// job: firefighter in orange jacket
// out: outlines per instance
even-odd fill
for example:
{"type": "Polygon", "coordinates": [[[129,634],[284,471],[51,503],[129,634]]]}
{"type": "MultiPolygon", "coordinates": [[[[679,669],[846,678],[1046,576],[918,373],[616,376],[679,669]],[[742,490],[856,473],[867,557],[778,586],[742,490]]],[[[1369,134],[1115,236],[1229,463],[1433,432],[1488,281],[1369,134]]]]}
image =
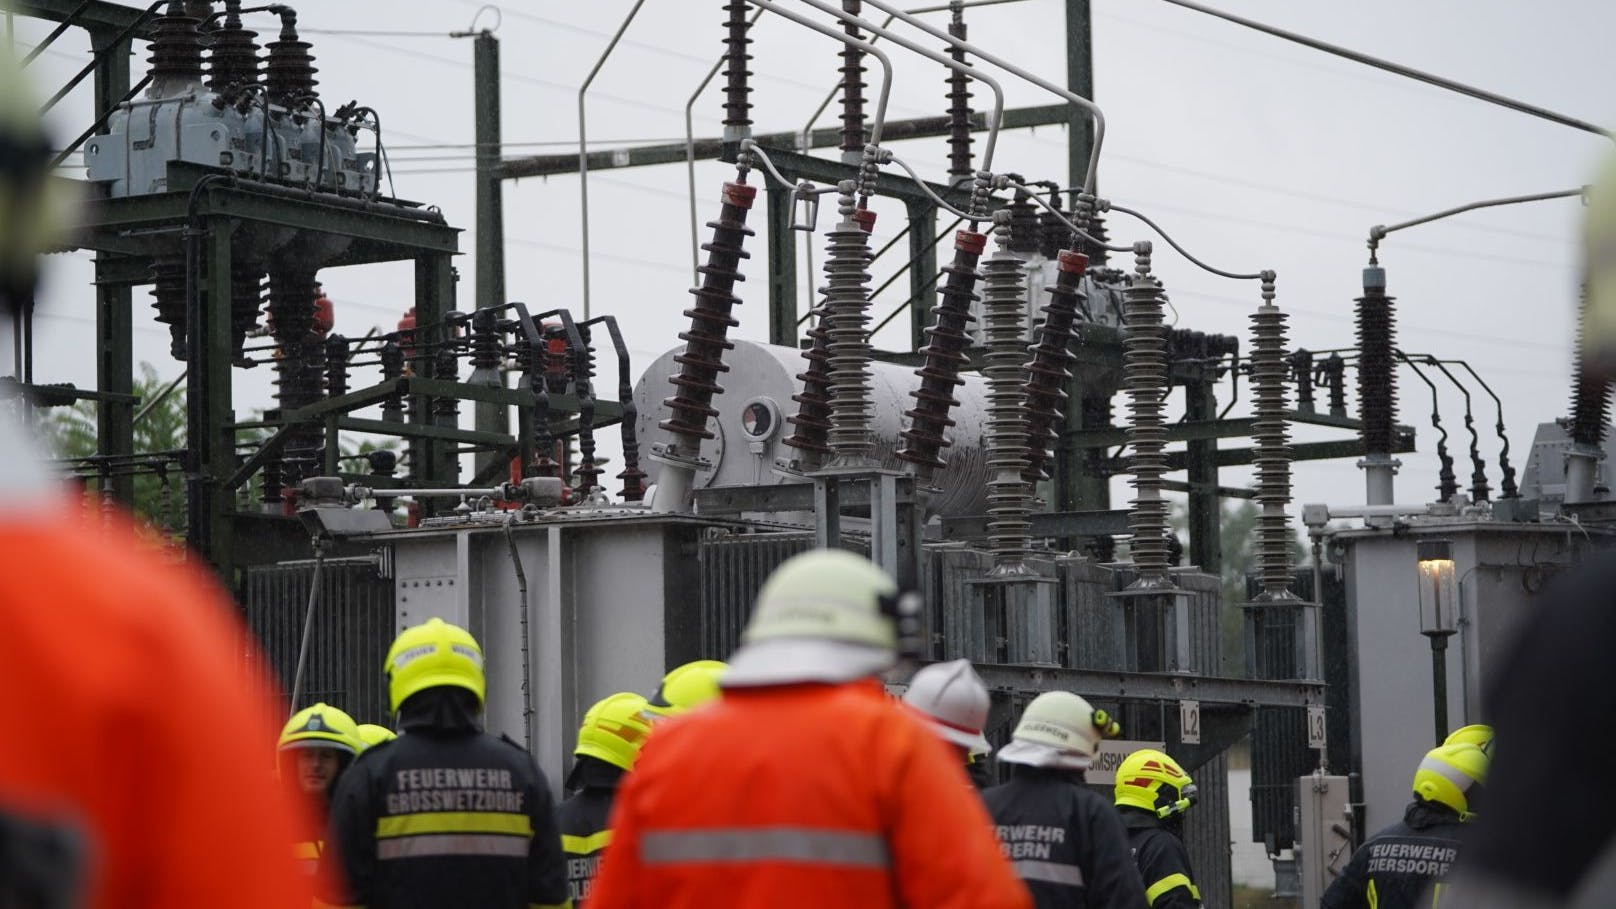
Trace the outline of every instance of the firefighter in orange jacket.
{"type": "Polygon", "coordinates": [[[898,620],[906,602],[890,579],[869,562],[846,551],[822,550],[793,557],[765,583],[745,635],[722,680],[724,697],[655,731],[619,792],[612,823],[613,837],[591,895],[590,909],[723,909],[727,907],[923,907],[934,909],[1030,909],[1030,897],[1000,853],[988,817],[953,756],[922,721],[887,697],[876,676],[895,664],[898,620]]]}
{"type": "MultiPolygon", "coordinates": [[[[0,736],[0,906],[70,906],[82,909],[168,909],[172,907],[230,906],[234,909],[285,909],[309,905],[309,882],[297,875],[289,850],[298,808],[265,771],[277,718],[268,680],[245,655],[254,651],[226,595],[196,567],[175,566],[146,547],[126,519],[86,522],[65,488],[35,453],[33,432],[8,412],[0,416],[0,681],[5,697],[6,733],[0,736]]],[[[36,254],[53,243],[53,225],[66,220],[49,166],[52,145],[40,129],[37,100],[26,87],[6,44],[0,41],[0,322],[32,304],[36,254]]]]}

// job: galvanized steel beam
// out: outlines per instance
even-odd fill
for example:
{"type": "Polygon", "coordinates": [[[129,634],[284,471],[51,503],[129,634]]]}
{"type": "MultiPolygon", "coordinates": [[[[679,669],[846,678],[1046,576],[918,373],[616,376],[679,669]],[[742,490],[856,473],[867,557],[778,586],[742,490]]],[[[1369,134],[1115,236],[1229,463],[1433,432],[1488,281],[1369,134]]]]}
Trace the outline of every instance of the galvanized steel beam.
{"type": "MultiPolygon", "coordinates": [[[[682,142],[587,153],[586,160],[589,171],[678,163],[686,160],[687,146],[682,142]]],[[[506,159],[496,171],[502,179],[514,179],[574,173],[579,170],[579,155],[572,153],[506,159]]],[[[949,121],[946,116],[887,121],[883,128],[883,142],[949,135],[949,121]]],[[[1010,129],[1065,124],[1068,118],[1068,105],[1043,105],[1004,110],[1003,128],[1010,129]]],[[[772,157],[778,152],[801,149],[802,134],[798,133],[773,133],[753,137],[772,157]]],[[[810,131],[808,148],[836,147],[841,143],[841,127],[829,127],[810,131]]],[[[721,158],[727,148],[723,139],[696,139],[693,148],[697,160],[721,158]]],[[[987,129],[986,113],[975,113],[972,118],[973,131],[987,129]]]]}
{"type": "Polygon", "coordinates": [[[990,689],[1030,693],[1057,690],[1071,691],[1096,700],[1171,702],[1181,700],[1195,700],[1204,705],[1241,705],[1255,707],[1301,707],[1324,703],[1326,686],[1319,682],[1241,679],[1169,673],[1153,673],[1034,667],[979,663],[974,666],[990,689]]]}

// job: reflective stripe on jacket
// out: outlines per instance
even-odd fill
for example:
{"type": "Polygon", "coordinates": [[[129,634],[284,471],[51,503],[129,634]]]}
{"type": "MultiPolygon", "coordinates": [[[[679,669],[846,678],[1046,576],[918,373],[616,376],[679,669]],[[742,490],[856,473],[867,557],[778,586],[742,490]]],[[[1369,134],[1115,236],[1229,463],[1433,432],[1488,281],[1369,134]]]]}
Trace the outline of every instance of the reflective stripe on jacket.
{"type": "Polygon", "coordinates": [[[1037,909],[1145,909],[1147,902],[1121,822],[1109,801],[1083,785],[1081,773],[1016,766],[1011,781],[982,793],[1004,852],[1034,897],[1037,909]]]}
{"type": "Polygon", "coordinates": [[[530,756],[517,745],[479,732],[443,735],[411,731],[397,739],[367,749],[339,781],[333,801],[332,829],[349,889],[343,904],[380,909],[432,909],[473,906],[483,909],[524,909],[531,905],[562,905],[566,900],[564,866],[547,783],[530,756]]]}
{"type": "Polygon", "coordinates": [[[624,774],[620,769],[584,755],[579,760],[568,780],[568,785],[582,785],[581,789],[561,803],[557,809],[557,823],[566,860],[569,893],[576,909],[590,896],[601,859],[612,838],[609,819],[617,787],[624,774]]]}
{"type": "Polygon", "coordinates": [[[1188,851],[1181,839],[1151,813],[1133,807],[1120,807],[1118,812],[1127,831],[1129,842],[1151,909],[1197,909],[1201,904],[1201,894],[1195,884],[1188,851]]]}
{"type": "Polygon", "coordinates": [[[842,685],[800,685],[728,690],[718,703],[658,727],[619,790],[611,826],[613,837],[591,894],[590,909],[721,909],[726,906],[789,909],[846,906],[875,909],[900,906],[933,909],[1030,909],[1030,899],[996,849],[986,816],[955,757],[931,731],[887,698],[877,682],[868,681],[842,685]]]}
{"type": "Polygon", "coordinates": [[[1449,873],[1460,852],[1460,841],[1464,831],[1457,814],[1445,806],[1416,799],[1406,810],[1404,820],[1379,832],[1356,851],[1321,899],[1322,909],[1412,909],[1431,905],[1429,894],[1449,873]]]}

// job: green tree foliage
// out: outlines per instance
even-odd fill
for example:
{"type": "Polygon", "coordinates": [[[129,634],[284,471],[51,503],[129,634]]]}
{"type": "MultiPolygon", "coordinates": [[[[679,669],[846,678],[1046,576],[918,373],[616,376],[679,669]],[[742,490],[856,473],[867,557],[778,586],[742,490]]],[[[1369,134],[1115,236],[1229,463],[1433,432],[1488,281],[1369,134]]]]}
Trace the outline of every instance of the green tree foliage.
{"type": "MultiPolygon", "coordinates": [[[[74,406],[40,411],[41,433],[53,456],[71,463],[97,454],[97,402],[80,400],[74,406]]],[[[146,469],[134,478],[136,516],[165,532],[176,532],[184,523],[184,472],[176,461],[153,457],[146,464],[167,463],[167,494],[160,474],[146,469]]],[[[134,427],[134,451],[155,454],[182,450],[185,446],[186,422],[185,394],[183,384],[147,410],[134,427]]],[[[141,362],[132,393],[142,401],[137,412],[158,397],[171,379],[163,379],[152,364],[141,362]]],[[[377,450],[399,450],[396,439],[366,440],[358,444],[345,438],[342,445],[343,456],[360,455],[377,450]]],[[[248,444],[267,438],[269,431],[260,429],[239,431],[238,442],[248,444]]],[[[259,477],[254,477],[251,495],[257,498],[259,477]]]]}
{"type": "MultiPolygon", "coordinates": [[[[40,425],[44,441],[55,457],[72,461],[93,456],[97,453],[97,401],[80,401],[70,407],[40,411],[40,425]]],[[[134,509],[139,517],[158,528],[173,529],[183,521],[183,471],[175,461],[167,460],[167,506],[161,477],[156,472],[143,472],[134,479],[135,496],[134,509]]],[[[177,451],[185,446],[186,415],[183,389],[177,389],[148,409],[134,427],[134,445],[137,452],[157,453],[177,451]]],[[[156,398],[171,380],[162,378],[151,364],[142,362],[132,392],[145,404],[156,398]]]]}

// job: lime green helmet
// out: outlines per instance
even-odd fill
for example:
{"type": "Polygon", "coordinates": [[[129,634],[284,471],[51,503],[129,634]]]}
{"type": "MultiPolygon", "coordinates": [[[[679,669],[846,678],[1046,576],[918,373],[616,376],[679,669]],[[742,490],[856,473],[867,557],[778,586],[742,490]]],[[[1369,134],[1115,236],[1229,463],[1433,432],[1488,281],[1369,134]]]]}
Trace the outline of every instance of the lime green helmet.
{"type": "Polygon", "coordinates": [[[574,755],[592,757],[626,771],[631,769],[640,749],[651,730],[650,722],[643,716],[647,703],[645,698],[635,693],[621,692],[609,696],[595,703],[585,714],[578,736],[574,755]]]}
{"type": "Polygon", "coordinates": [[[1469,821],[1475,817],[1476,804],[1481,794],[1489,766],[1489,756],[1474,744],[1459,743],[1442,745],[1427,752],[1415,773],[1412,786],[1414,795],[1424,800],[1443,804],[1457,812],[1462,820],[1469,821]]]}
{"type": "Polygon", "coordinates": [[[1451,733],[1444,741],[1443,745],[1462,744],[1470,744],[1479,748],[1490,757],[1492,745],[1494,738],[1494,732],[1491,726],[1480,724],[1472,724],[1460,728],[1451,733]]]}
{"type": "Polygon", "coordinates": [[[394,641],[387,655],[384,670],[389,682],[390,709],[396,713],[405,700],[418,692],[435,687],[459,687],[471,692],[480,704],[485,700],[486,688],[482,650],[473,636],[464,629],[434,617],[423,623],[404,630],[394,641]]]}
{"type": "Polygon", "coordinates": [[[720,679],[728,668],[726,663],[716,660],[697,660],[682,665],[668,672],[663,678],[656,693],[645,703],[645,712],[651,719],[673,717],[720,697],[720,679]]]}
{"type": "Polygon", "coordinates": [[[877,675],[897,663],[897,618],[907,598],[899,598],[897,584],[870,561],[845,550],[823,549],[800,554],[781,564],[764,584],[743,637],[743,645],[733,656],[721,683],[725,688],[818,682],[839,683],[877,675]]]}
{"type": "Polygon", "coordinates": [[[357,727],[359,737],[366,749],[397,738],[396,733],[387,727],[375,724],[361,724],[357,727]]]}
{"type": "Polygon", "coordinates": [[[1197,788],[1189,774],[1170,756],[1156,749],[1143,749],[1130,753],[1115,771],[1114,800],[1116,805],[1138,808],[1164,819],[1188,810],[1197,799],[1197,788]]]}
{"type": "Polygon", "coordinates": [[[318,703],[294,714],[284,726],[276,747],[281,751],[308,748],[327,748],[353,755],[364,749],[358,726],[347,713],[335,707],[322,703],[318,703]]]}

